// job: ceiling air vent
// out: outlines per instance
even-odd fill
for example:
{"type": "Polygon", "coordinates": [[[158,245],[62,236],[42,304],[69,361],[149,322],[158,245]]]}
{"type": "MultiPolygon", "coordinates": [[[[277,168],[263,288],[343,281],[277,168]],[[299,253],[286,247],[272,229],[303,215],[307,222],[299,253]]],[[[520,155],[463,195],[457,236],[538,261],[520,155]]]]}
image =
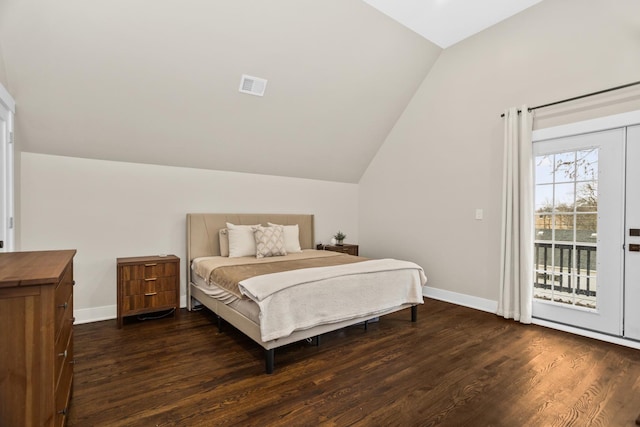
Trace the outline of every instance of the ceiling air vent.
{"type": "Polygon", "coordinates": [[[259,96],[263,96],[266,88],[267,81],[268,80],[247,75],[242,75],[239,91],[243,93],[259,96]]]}

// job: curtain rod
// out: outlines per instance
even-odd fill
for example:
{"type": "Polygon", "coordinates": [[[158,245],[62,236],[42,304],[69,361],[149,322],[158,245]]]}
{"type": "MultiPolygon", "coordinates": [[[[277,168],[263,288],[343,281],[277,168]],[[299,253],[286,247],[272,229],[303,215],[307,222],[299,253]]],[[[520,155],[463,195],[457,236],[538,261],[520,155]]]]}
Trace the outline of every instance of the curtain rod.
{"type": "MultiPolygon", "coordinates": [[[[574,97],[561,100],[528,108],[528,111],[532,111],[538,109],[556,105],[576,100],[609,92],[633,86],[640,84],[640,81],[634,82],[618,86],[602,90],[574,97]]],[[[503,112],[500,117],[504,117],[505,115],[503,112]]],[[[518,109],[518,114],[520,111],[518,109]]]]}

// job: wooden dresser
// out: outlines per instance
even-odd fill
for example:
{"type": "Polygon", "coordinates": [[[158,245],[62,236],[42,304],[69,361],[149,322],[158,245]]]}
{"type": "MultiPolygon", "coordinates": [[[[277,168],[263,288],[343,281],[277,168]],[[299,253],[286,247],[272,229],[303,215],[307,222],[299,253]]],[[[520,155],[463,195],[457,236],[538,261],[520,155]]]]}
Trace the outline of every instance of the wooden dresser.
{"type": "Polygon", "coordinates": [[[174,255],[150,256],[117,258],[117,328],[123,327],[123,317],[172,309],[178,311],[180,300],[180,284],[179,280],[180,258],[174,255]]]}
{"type": "Polygon", "coordinates": [[[71,394],[73,374],[73,260],[76,250],[0,253],[0,425],[4,427],[25,426],[61,426],[65,424],[71,394]]]}

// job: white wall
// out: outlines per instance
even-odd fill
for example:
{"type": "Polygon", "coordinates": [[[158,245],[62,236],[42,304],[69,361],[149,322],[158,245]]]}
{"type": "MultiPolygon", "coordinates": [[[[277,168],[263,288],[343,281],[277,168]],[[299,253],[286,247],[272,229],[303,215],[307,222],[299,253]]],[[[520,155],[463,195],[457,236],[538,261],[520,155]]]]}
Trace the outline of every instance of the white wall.
{"type": "Polygon", "coordinates": [[[6,70],[4,61],[4,57],[2,47],[2,42],[0,39],[0,84],[2,84],[6,89],[8,86],[6,74],[6,70]]]}
{"type": "MultiPolygon", "coordinates": [[[[498,299],[503,127],[500,115],[505,108],[523,104],[538,105],[638,80],[640,65],[640,1],[564,0],[542,2],[518,15],[444,51],[406,109],[360,181],[359,227],[361,252],[366,256],[398,256],[416,261],[425,268],[430,286],[453,293],[494,301],[498,299]],[[484,210],[484,220],[474,220],[476,207],[484,210]]],[[[638,109],[640,98],[637,94],[626,102],[610,105],[608,111],[638,109]]],[[[572,120],[586,114],[573,108],[572,120]]]]}
{"type": "Polygon", "coordinates": [[[311,213],[315,215],[315,240],[327,242],[338,229],[344,231],[354,243],[358,241],[357,216],[357,185],[304,179],[149,165],[54,156],[22,152],[21,157],[21,251],[74,248],[78,251],[75,261],[75,315],[79,322],[116,317],[116,257],[151,255],[163,253],[175,254],[181,258],[182,295],[185,294],[186,212],[270,213],[311,213]]]}

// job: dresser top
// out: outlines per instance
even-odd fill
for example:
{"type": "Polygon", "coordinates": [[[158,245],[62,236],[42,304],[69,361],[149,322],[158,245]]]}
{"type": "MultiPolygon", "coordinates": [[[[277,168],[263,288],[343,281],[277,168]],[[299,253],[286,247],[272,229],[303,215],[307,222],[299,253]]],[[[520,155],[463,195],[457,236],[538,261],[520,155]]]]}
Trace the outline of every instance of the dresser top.
{"type": "Polygon", "coordinates": [[[38,285],[57,282],[61,279],[65,268],[73,258],[77,250],[56,250],[54,251],[12,252],[4,253],[0,253],[0,288],[38,285]]]}

